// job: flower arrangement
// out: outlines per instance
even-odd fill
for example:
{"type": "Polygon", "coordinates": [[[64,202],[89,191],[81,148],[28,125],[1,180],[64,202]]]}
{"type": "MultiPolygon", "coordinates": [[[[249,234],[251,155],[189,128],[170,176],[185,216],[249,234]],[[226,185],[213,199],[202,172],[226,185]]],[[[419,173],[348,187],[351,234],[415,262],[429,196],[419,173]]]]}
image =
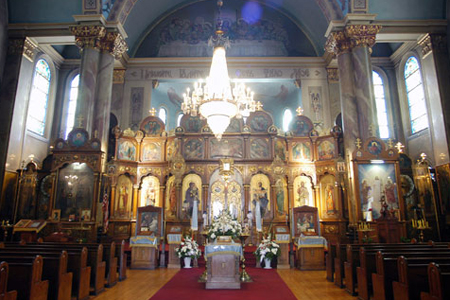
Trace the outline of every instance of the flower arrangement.
{"type": "Polygon", "coordinates": [[[208,236],[211,240],[215,240],[219,236],[230,236],[234,239],[238,237],[242,234],[242,227],[240,223],[235,219],[231,215],[227,210],[223,210],[221,214],[214,219],[208,231],[208,236]]]}
{"type": "Polygon", "coordinates": [[[180,246],[175,249],[175,251],[178,257],[181,258],[189,257],[193,259],[196,258],[200,257],[201,253],[198,246],[197,242],[187,235],[186,237],[182,239],[180,246]]]}
{"type": "Polygon", "coordinates": [[[272,240],[271,240],[269,235],[269,238],[265,238],[263,239],[254,253],[258,259],[259,259],[262,263],[263,259],[268,259],[272,260],[276,257],[280,255],[280,246],[272,240]]]}

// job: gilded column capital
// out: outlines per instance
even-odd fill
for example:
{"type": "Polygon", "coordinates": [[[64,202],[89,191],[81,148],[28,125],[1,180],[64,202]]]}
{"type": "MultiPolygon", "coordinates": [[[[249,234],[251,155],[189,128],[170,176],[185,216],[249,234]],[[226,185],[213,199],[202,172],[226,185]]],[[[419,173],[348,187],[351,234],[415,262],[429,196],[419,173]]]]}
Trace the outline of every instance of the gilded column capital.
{"type": "Polygon", "coordinates": [[[352,42],[352,40],[348,38],[348,37],[344,31],[334,31],[336,32],[331,32],[329,36],[325,45],[325,49],[326,51],[335,55],[339,55],[343,53],[346,53],[350,52],[353,47],[352,42]]]}
{"type": "Polygon", "coordinates": [[[75,35],[75,43],[80,49],[89,48],[99,49],[99,45],[100,39],[104,37],[106,33],[105,27],[98,25],[82,25],[78,26],[72,26],[68,29],[75,35]]]}
{"type": "Polygon", "coordinates": [[[120,33],[116,32],[107,32],[102,38],[100,41],[99,47],[102,52],[106,52],[112,54],[116,59],[120,59],[122,57],[123,53],[127,51],[128,47],[123,37],[120,33]]]}
{"type": "Polygon", "coordinates": [[[434,51],[444,53],[446,53],[447,49],[447,39],[446,35],[442,34],[428,34],[420,40],[419,39],[418,43],[422,48],[422,52],[423,58],[424,58],[434,51]]]}
{"type": "Polygon", "coordinates": [[[346,35],[354,41],[354,47],[362,46],[366,46],[371,47],[375,44],[376,40],[376,34],[380,31],[382,26],[378,25],[349,25],[345,27],[345,31],[346,35]]]}
{"type": "Polygon", "coordinates": [[[24,42],[23,56],[29,60],[31,62],[33,62],[34,58],[34,50],[38,47],[28,38],[26,38],[24,42]]]}

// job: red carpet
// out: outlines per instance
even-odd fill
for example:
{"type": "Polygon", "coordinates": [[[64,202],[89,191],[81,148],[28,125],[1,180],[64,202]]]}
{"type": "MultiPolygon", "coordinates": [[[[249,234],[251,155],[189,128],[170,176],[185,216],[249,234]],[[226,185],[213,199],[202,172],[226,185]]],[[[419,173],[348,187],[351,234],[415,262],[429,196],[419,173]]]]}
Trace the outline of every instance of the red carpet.
{"type": "Polygon", "coordinates": [[[247,268],[247,271],[254,281],[251,283],[241,283],[241,290],[205,290],[205,283],[198,283],[197,280],[205,268],[194,268],[192,269],[182,269],[150,299],[155,300],[167,300],[178,299],[189,300],[202,299],[225,300],[253,300],[272,299],[295,300],[296,298],[284,282],[277,273],[276,269],[269,270],[253,268],[247,268]]]}

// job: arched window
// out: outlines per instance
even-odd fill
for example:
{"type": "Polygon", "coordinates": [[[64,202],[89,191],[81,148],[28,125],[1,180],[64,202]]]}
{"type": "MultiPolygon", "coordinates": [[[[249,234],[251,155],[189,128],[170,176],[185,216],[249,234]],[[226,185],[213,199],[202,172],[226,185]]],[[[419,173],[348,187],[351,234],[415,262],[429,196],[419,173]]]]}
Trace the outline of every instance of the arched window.
{"type": "Polygon", "coordinates": [[[289,131],[289,127],[293,117],[290,109],[285,109],[283,114],[283,118],[282,122],[283,122],[282,128],[283,126],[283,131],[285,132],[289,131]]]}
{"type": "Polygon", "coordinates": [[[162,106],[159,110],[158,115],[158,117],[162,120],[165,125],[166,125],[167,116],[167,112],[165,108],[163,107],[162,106]]]}
{"type": "Polygon", "coordinates": [[[380,136],[380,138],[384,139],[388,139],[390,136],[389,131],[387,110],[386,103],[384,85],[383,80],[379,74],[375,71],[372,72],[376,106],[377,118],[380,136]]]}
{"type": "Polygon", "coordinates": [[[73,128],[74,127],[75,115],[77,101],[79,85],[79,81],[80,75],[78,74],[72,79],[70,87],[70,91],[68,104],[67,109],[66,122],[65,137],[67,140],[67,137],[70,132],[73,128]]]}
{"type": "Polygon", "coordinates": [[[425,99],[424,89],[419,64],[417,60],[414,56],[410,56],[407,60],[405,65],[404,74],[408,103],[410,120],[411,126],[411,133],[413,134],[429,127],[428,120],[427,109],[425,99]]]}
{"type": "Polygon", "coordinates": [[[182,117],[183,117],[183,113],[179,113],[179,114],[177,118],[177,127],[179,127],[180,126],[182,117]]]}
{"type": "Polygon", "coordinates": [[[46,60],[41,59],[36,63],[34,74],[32,88],[30,96],[29,106],[28,110],[27,129],[35,133],[43,136],[45,131],[45,126],[49,94],[50,87],[51,73],[49,65],[46,60]]]}

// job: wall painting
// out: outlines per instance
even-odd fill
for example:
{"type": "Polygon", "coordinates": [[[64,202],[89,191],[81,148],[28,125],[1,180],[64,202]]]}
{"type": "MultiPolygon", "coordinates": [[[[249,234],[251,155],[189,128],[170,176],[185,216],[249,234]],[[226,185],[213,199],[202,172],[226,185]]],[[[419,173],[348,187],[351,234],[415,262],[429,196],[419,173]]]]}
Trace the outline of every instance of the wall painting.
{"type": "Polygon", "coordinates": [[[294,207],[298,207],[306,205],[309,206],[314,206],[313,192],[311,178],[307,176],[301,175],[303,176],[297,176],[294,180],[294,207]]]}
{"type": "Polygon", "coordinates": [[[158,178],[154,176],[147,176],[143,178],[142,179],[140,195],[139,207],[144,206],[149,206],[147,205],[162,207],[162,205],[160,202],[159,191],[160,193],[160,183],[158,178]]]}

